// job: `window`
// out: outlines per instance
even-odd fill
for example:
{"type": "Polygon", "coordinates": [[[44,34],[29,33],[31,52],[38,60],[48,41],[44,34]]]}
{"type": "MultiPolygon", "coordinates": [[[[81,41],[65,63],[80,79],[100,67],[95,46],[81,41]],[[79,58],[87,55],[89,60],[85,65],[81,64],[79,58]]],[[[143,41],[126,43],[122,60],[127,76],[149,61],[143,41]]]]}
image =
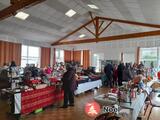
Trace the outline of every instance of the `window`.
{"type": "Polygon", "coordinates": [[[157,67],[158,63],[158,56],[157,51],[158,53],[157,49],[158,51],[157,47],[152,47],[154,48],[141,48],[140,62],[141,61],[144,63],[145,67],[150,67],[151,66],[151,62],[153,62],[154,66],[157,67]]]}
{"type": "Polygon", "coordinates": [[[58,62],[64,62],[64,50],[56,49],[56,62],[60,63],[58,62]]]}
{"type": "Polygon", "coordinates": [[[40,66],[40,48],[39,47],[35,47],[31,46],[22,45],[21,61],[21,66],[24,67],[27,65],[25,64],[33,64],[38,65],[39,68],[40,66]]]}
{"type": "Polygon", "coordinates": [[[102,68],[101,63],[101,62],[104,58],[104,54],[100,53],[95,53],[97,54],[93,54],[93,66],[96,67],[96,72],[100,72],[102,68]]]}

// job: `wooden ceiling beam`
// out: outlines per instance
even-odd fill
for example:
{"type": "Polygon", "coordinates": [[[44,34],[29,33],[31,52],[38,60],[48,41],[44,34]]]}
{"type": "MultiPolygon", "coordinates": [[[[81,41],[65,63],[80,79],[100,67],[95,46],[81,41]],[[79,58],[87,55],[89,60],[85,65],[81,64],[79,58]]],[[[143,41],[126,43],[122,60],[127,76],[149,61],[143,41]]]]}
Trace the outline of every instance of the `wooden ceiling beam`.
{"type": "Polygon", "coordinates": [[[73,34],[80,30],[91,23],[95,20],[95,18],[91,20],[81,26],[73,31],[66,35],[60,39],[53,43],[51,44],[54,45],[60,42],[61,41],[62,41],[73,34]]]}
{"type": "Polygon", "coordinates": [[[135,33],[127,34],[112,36],[98,38],[94,38],[81,40],[77,40],[71,41],[61,42],[57,44],[54,45],[61,45],[76,44],[87,43],[98,42],[111,41],[120,40],[134,38],[147,37],[152,36],[156,36],[160,35],[160,30],[156,30],[156,31],[143,32],[135,33]]]}
{"type": "Polygon", "coordinates": [[[99,36],[99,20],[100,19],[96,18],[96,23],[95,30],[96,38],[100,37],[99,36]]]}
{"type": "Polygon", "coordinates": [[[2,20],[6,18],[16,14],[17,11],[21,9],[30,7],[31,6],[39,3],[44,1],[46,0],[18,0],[20,1],[17,0],[17,2],[15,1],[11,1],[11,5],[8,7],[0,11],[0,20],[2,20]]]}
{"type": "Polygon", "coordinates": [[[160,25],[156,24],[152,24],[139,22],[132,21],[124,20],[116,19],[104,17],[97,17],[102,20],[106,20],[116,22],[128,24],[141,26],[146,27],[159,28],[160,28],[160,25]]]}
{"type": "Polygon", "coordinates": [[[111,25],[113,21],[110,21],[106,26],[99,34],[99,36],[111,25]]]}
{"type": "Polygon", "coordinates": [[[95,33],[93,33],[90,29],[85,26],[84,28],[88,31],[94,36],[96,36],[95,33]]]}
{"type": "Polygon", "coordinates": [[[103,22],[102,20],[99,26],[99,31],[104,23],[104,20],[103,22]]]}
{"type": "Polygon", "coordinates": [[[94,19],[93,15],[91,11],[89,11],[89,14],[91,18],[91,20],[93,20],[94,27],[96,28],[96,24],[94,20],[92,19],[94,19]]]}

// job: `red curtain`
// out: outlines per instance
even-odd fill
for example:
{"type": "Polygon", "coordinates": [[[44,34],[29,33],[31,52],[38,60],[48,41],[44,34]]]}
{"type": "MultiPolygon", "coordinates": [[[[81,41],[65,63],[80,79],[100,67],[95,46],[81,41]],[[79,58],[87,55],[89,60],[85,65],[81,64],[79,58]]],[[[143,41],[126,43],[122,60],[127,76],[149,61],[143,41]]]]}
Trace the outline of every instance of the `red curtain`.
{"type": "Polygon", "coordinates": [[[72,51],[66,50],[64,50],[64,62],[68,62],[72,61],[72,51]]]}
{"type": "Polygon", "coordinates": [[[41,68],[45,67],[46,66],[50,65],[50,55],[51,49],[50,48],[42,47],[41,48],[41,68]]]}
{"type": "Polygon", "coordinates": [[[90,51],[88,50],[83,50],[83,68],[86,69],[90,66],[90,51]]]}
{"type": "Polygon", "coordinates": [[[8,63],[12,61],[15,61],[16,63],[16,65],[20,66],[21,62],[21,44],[17,43],[13,43],[4,41],[0,41],[0,66],[3,66],[4,63],[8,63]]]}
{"type": "Polygon", "coordinates": [[[73,60],[74,62],[78,62],[81,63],[81,51],[73,51],[73,60]]]}

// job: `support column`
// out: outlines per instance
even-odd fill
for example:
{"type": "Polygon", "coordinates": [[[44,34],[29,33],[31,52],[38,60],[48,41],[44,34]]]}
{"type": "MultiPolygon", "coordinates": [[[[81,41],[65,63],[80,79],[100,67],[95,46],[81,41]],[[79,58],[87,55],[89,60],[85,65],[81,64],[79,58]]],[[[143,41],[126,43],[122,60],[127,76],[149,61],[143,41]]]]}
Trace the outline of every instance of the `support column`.
{"type": "Polygon", "coordinates": [[[140,47],[138,47],[137,50],[136,59],[136,63],[139,64],[140,62],[140,47]]]}
{"type": "Polygon", "coordinates": [[[125,61],[123,60],[124,56],[123,52],[122,51],[121,56],[121,62],[125,61]]]}

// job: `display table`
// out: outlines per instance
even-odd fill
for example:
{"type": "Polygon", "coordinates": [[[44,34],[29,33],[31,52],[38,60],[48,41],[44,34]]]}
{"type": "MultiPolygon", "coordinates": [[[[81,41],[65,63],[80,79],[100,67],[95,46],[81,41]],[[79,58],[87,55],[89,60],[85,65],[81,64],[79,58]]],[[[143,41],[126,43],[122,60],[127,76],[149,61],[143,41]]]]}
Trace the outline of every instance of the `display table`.
{"type": "MultiPolygon", "coordinates": [[[[111,105],[118,104],[121,108],[122,109],[126,109],[128,110],[128,114],[129,120],[136,120],[143,106],[146,99],[147,95],[146,93],[140,93],[142,94],[137,94],[136,98],[132,99],[132,102],[131,103],[121,102],[109,100],[109,99],[104,97],[105,95],[106,94],[99,95],[95,97],[94,98],[95,101],[99,103],[99,104],[103,106],[103,105],[107,106],[105,105],[111,105]]],[[[150,86],[154,83],[158,81],[155,80],[153,80],[149,82],[146,85],[145,90],[149,93],[151,90],[150,86]]]]}
{"type": "Polygon", "coordinates": [[[84,92],[92,89],[97,87],[98,88],[102,86],[102,81],[100,80],[94,80],[96,81],[91,81],[79,84],[78,83],[78,87],[76,91],[75,90],[75,95],[77,95],[84,92]]]}
{"type": "MultiPolygon", "coordinates": [[[[29,91],[19,92],[13,92],[7,91],[6,92],[12,96],[12,105],[11,103],[12,108],[11,112],[14,114],[25,114],[30,113],[38,109],[43,108],[56,103],[62,100],[63,100],[63,98],[64,94],[62,90],[58,88],[55,87],[57,86],[48,86],[46,87],[41,89],[37,89],[29,91]]],[[[3,92],[5,92],[5,91],[4,89],[3,92]]]]}

